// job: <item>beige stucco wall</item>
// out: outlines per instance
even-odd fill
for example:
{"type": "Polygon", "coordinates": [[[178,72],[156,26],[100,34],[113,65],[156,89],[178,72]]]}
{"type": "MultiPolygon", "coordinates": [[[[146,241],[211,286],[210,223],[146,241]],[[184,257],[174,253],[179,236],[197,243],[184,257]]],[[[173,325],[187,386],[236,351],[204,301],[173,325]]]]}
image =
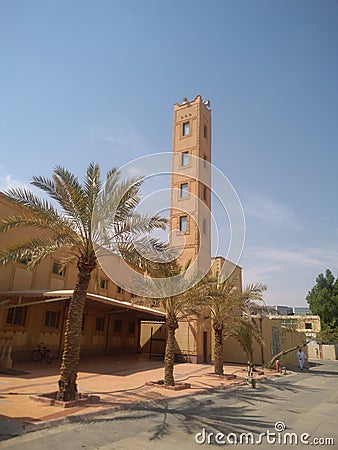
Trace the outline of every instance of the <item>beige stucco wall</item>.
{"type": "MultiPolygon", "coordinates": [[[[28,269],[26,265],[19,263],[14,263],[0,268],[0,291],[26,290],[45,289],[57,290],[62,289],[73,289],[75,285],[77,276],[77,269],[75,264],[68,264],[66,270],[65,277],[52,273],[53,262],[62,262],[64,256],[62,252],[55,252],[52,256],[45,258],[37,267],[32,270],[28,269]]],[[[122,293],[118,293],[118,289],[115,283],[108,279],[104,272],[99,268],[97,277],[93,274],[89,287],[89,291],[95,293],[120,300],[130,301],[131,294],[123,290],[122,293]],[[107,279],[107,289],[100,289],[97,282],[101,278],[107,279]]],[[[28,228],[18,228],[7,233],[0,233],[0,249],[4,249],[14,242],[24,241],[37,236],[45,235],[45,232],[28,228]]],[[[20,211],[18,207],[14,207],[0,192],[0,219],[13,215],[20,211]]]]}
{"type": "Polygon", "coordinates": [[[139,352],[147,354],[153,356],[159,357],[164,356],[165,346],[166,333],[165,324],[161,322],[149,321],[142,321],[140,331],[140,347],[139,352]],[[151,335],[153,340],[151,341],[151,335]]]}
{"type": "Polygon", "coordinates": [[[211,330],[210,315],[202,313],[200,318],[191,317],[179,322],[179,327],[176,333],[176,341],[179,352],[186,356],[188,361],[195,363],[211,362],[211,343],[212,337],[211,330]]]}
{"type": "MultiPolygon", "coordinates": [[[[262,335],[265,345],[261,348],[255,341],[254,346],[254,360],[255,364],[265,364],[274,356],[273,343],[273,328],[275,328],[278,333],[280,345],[280,351],[305,343],[305,334],[292,330],[290,330],[282,326],[280,321],[272,319],[268,317],[264,317],[261,319],[256,319],[257,324],[262,330],[262,335]]],[[[238,342],[231,338],[226,340],[224,344],[224,362],[234,362],[246,364],[247,360],[245,353],[240,346],[238,342]]],[[[296,350],[281,358],[281,364],[287,366],[295,366],[297,362],[296,359],[296,350]]],[[[303,346],[303,349],[306,353],[306,349],[303,346]]]]}
{"type": "Polygon", "coordinates": [[[337,360],[338,358],[338,345],[329,345],[321,344],[309,343],[308,345],[307,343],[308,354],[310,359],[327,360],[337,360]]]}
{"type": "Polygon", "coordinates": [[[231,278],[241,292],[243,288],[242,283],[242,268],[221,256],[213,257],[211,261],[212,262],[210,271],[210,275],[214,278],[218,278],[220,276],[222,280],[226,279],[231,276],[231,278]]]}

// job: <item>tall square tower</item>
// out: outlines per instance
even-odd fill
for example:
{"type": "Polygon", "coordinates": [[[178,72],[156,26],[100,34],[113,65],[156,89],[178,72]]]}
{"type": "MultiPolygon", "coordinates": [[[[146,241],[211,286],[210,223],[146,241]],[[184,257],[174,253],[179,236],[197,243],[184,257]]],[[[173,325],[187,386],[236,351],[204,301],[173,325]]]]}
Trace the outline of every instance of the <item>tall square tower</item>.
{"type": "Polygon", "coordinates": [[[177,259],[183,267],[189,260],[197,265],[194,267],[207,273],[211,260],[211,172],[210,168],[211,156],[211,117],[210,102],[203,101],[200,95],[191,101],[184,97],[182,104],[175,104],[173,126],[171,191],[170,238],[170,246],[182,249],[177,259]]]}

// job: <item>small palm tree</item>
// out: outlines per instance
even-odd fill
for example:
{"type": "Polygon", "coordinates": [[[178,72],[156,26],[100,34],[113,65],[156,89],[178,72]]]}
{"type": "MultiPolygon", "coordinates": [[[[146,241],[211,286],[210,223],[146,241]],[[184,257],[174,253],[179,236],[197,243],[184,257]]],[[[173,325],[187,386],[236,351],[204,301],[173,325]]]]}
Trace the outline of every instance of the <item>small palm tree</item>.
{"type": "MultiPolygon", "coordinates": [[[[194,294],[197,287],[193,287],[197,278],[196,273],[188,279],[181,275],[189,268],[190,260],[183,269],[176,261],[170,262],[159,263],[151,269],[151,274],[154,279],[150,279],[148,283],[149,292],[154,292],[154,282],[156,282],[156,291],[159,295],[155,298],[145,298],[146,303],[150,303],[152,307],[157,307],[166,312],[166,332],[167,336],[165,349],[164,364],[164,384],[167,386],[175,386],[174,373],[175,345],[175,335],[176,331],[179,327],[179,320],[189,314],[196,313],[196,305],[194,305],[194,294]],[[170,292],[180,292],[175,295],[171,295],[170,292]]],[[[147,287],[144,286],[145,297],[147,297],[147,287]]]]}
{"type": "Polygon", "coordinates": [[[200,308],[209,308],[212,319],[212,324],[214,332],[215,345],[214,368],[214,373],[218,375],[223,375],[223,337],[231,322],[235,316],[240,314],[236,281],[234,278],[230,277],[220,282],[217,278],[207,278],[202,285],[199,294],[198,301],[200,308]]]}
{"type": "Polygon", "coordinates": [[[214,373],[220,375],[224,375],[223,364],[223,355],[224,339],[232,335],[235,324],[240,320],[243,313],[247,309],[249,304],[254,300],[261,300],[261,296],[265,286],[259,284],[257,285],[248,286],[242,293],[235,277],[230,277],[221,281],[215,278],[207,278],[202,285],[199,291],[198,302],[200,306],[209,308],[211,314],[213,326],[215,342],[215,352],[214,373]]]}
{"type": "Polygon", "coordinates": [[[266,310],[265,305],[259,304],[263,301],[262,292],[266,290],[266,286],[258,284],[256,285],[250,285],[246,287],[240,298],[241,306],[241,316],[236,318],[229,332],[230,335],[237,340],[245,353],[248,361],[253,367],[254,363],[253,350],[254,340],[262,347],[264,343],[260,330],[255,320],[255,315],[260,314],[266,310]]]}
{"type": "Polygon", "coordinates": [[[236,339],[245,353],[248,361],[253,367],[254,363],[253,350],[254,340],[261,346],[265,345],[261,335],[256,323],[249,317],[242,317],[235,321],[231,331],[231,336],[236,339]]]}
{"type": "MultiPolygon", "coordinates": [[[[11,189],[5,195],[8,200],[22,207],[21,212],[1,221],[0,231],[5,232],[18,227],[28,227],[46,232],[40,237],[33,238],[25,242],[16,243],[0,251],[0,264],[6,264],[24,259],[29,260],[29,267],[33,268],[47,256],[59,250],[70,257],[66,261],[75,260],[78,272],[76,283],[69,307],[66,325],[64,349],[60,372],[59,387],[57,398],[64,401],[77,399],[77,377],[80,355],[80,347],[82,319],[86,296],[92,273],[98,266],[98,262],[94,247],[93,236],[96,242],[100,242],[100,219],[104,226],[101,235],[117,243],[120,253],[134,265],[140,266],[144,263],[135,250],[135,239],[144,240],[143,235],[158,227],[166,228],[166,220],[156,216],[152,217],[140,216],[134,212],[139,200],[139,190],[142,183],[142,178],[131,178],[121,182],[119,170],[115,169],[108,172],[104,184],[98,164],[91,163],[86,172],[84,183],[80,183],[77,177],[62,167],[55,167],[52,180],[39,176],[33,178],[32,185],[40,189],[57,203],[56,208],[48,201],[39,199],[36,195],[25,189],[11,189]],[[105,226],[111,227],[108,234],[105,226]],[[96,218],[93,222],[93,212],[96,218]]],[[[156,246],[156,240],[151,243],[156,246]]]]}

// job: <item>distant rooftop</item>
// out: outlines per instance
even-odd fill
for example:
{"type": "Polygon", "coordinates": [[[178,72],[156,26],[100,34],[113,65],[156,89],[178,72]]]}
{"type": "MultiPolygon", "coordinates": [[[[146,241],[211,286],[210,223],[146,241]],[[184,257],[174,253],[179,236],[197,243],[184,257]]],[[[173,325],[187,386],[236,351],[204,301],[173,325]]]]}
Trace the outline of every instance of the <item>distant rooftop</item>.
{"type": "Polygon", "coordinates": [[[313,315],[309,307],[299,307],[289,306],[275,305],[271,305],[273,306],[268,306],[268,310],[270,314],[283,315],[313,315]]]}

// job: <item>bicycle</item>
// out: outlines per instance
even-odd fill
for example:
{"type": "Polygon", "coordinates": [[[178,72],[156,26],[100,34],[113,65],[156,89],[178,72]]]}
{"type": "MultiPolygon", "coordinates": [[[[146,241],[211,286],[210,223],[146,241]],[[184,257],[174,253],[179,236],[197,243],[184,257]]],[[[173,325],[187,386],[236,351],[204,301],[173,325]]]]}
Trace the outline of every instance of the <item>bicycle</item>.
{"type": "Polygon", "coordinates": [[[33,350],[32,354],[34,362],[35,361],[40,361],[43,359],[44,359],[46,363],[50,364],[52,360],[52,354],[48,348],[42,343],[36,347],[38,348],[34,350],[33,350]]]}

